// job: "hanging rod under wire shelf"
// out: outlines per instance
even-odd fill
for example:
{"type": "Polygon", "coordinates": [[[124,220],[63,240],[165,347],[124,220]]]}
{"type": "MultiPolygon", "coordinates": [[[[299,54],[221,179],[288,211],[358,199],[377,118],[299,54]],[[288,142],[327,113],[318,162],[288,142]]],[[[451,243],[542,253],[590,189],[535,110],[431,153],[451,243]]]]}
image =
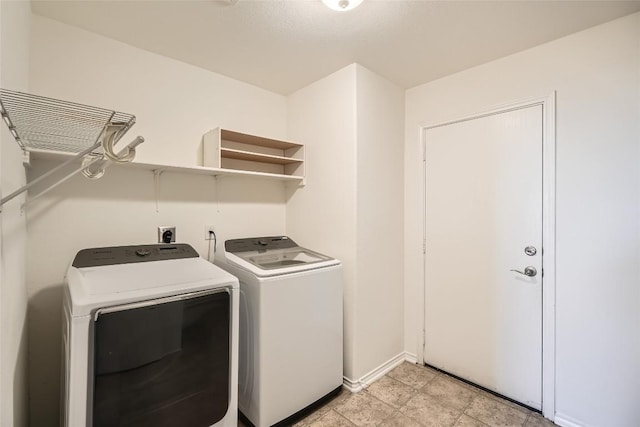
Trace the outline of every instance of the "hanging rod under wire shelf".
{"type": "MultiPolygon", "coordinates": [[[[33,150],[75,153],[76,156],[42,175],[21,188],[0,200],[0,207],[39,182],[81,157],[90,156],[120,162],[130,162],[135,154],[135,147],[144,141],[143,137],[138,137],[117,154],[113,151],[113,147],[135,123],[135,116],[126,113],[4,89],[0,89],[0,113],[16,141],[25,152],[33,150]]],[[[38,196],[59,184],[58,182],[40,192],[38,196]]]]}

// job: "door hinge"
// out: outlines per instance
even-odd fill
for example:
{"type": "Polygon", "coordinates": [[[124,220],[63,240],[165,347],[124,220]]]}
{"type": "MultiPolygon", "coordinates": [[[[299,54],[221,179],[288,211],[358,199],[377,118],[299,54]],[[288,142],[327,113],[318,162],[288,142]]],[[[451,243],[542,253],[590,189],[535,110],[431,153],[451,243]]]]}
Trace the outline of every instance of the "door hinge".
{"type": "Polygon", "coordinates": [[[423,239],[423,254],[426,254],[426,239],[423,239]]]}

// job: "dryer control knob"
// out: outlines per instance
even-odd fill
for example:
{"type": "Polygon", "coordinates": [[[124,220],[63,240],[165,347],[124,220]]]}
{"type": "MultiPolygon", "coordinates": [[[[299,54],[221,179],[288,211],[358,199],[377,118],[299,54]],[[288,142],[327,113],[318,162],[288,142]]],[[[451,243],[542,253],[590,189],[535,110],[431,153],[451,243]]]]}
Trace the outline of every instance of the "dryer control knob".
{"type": "Polygon", "coordinates": [[[140,256],[141,257],[147,256],[150,254],[150,250],[146,249],[139,249],[137,250],[136,251],[136,255],[140,256]]]}

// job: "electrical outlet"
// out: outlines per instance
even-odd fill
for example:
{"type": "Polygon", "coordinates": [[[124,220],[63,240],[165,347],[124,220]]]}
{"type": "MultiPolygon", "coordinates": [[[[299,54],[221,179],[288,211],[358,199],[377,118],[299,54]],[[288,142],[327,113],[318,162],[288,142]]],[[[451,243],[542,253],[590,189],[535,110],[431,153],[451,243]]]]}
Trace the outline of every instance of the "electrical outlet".
{"type": "Polygon", "coordinates": [[[214,236],[215,230],[213,225],[206,225],[204,230],[205,236],[204,235],[205,240],[214,240],[214,236]]]}
{"type": "Polygon", "coordinates": [[[159,226],[158,229],[158,243],[172,243],[176,241],[176,226],[159,226]]]}

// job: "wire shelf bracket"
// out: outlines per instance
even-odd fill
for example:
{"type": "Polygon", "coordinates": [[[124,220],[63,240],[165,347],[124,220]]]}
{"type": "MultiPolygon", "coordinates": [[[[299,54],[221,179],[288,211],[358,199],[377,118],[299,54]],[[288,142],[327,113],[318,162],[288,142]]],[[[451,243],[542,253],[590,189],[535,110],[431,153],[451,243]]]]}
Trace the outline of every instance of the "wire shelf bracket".
{"type": "Polygon", "coordinates": [[[140,135],[118,152],[114,152],[114,146],[135,123],[135,116],[117,111],[23,93],[0,88],[0,113],[10,132],[23,151],[27,160],[32,150],[76,153],[73,157],[38,177],[7,196],[0,199],[0,212],[3,205],[81,158],[83,165],[26,200],[25,204],[29,203],[70,178],[81,171],[87,178],[96,179],[102,177],[105,169],[111,162],[122,163],[131,162],[135,156],[135,147],[145,141],[140,135]]]}

